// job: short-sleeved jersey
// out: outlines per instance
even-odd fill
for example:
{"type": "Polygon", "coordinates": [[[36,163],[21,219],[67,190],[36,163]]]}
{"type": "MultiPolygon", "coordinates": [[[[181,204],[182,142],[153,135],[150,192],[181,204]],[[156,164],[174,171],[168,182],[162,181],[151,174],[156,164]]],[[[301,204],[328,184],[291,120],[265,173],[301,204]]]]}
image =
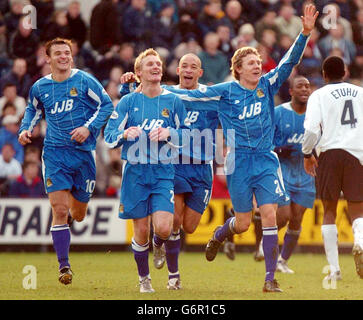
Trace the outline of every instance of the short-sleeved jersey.
{"type": "Polygon", "coordinates": [[[363,166],[363,145],[362,141],[363,135],[363,88],[344,82],[338,83],[331,83],[313,92],[308,101],[305,121],[304,126],[307,134],[312,133],[317,137],[314,140],[306,139],[303,145],[303,152],[307,154],[311,152],[315,145],[311,145],[321,136],[320,140],[317,145],[318,149],[322,152],[332,149],[343,149],[359,159],[363,166]]]}
{"type": "Polygon", "coordinates": [[[301,150],[304,133],[304,125],[305,113],[299,114],[293,110],[290,102],[275,107],[275,120],[274,143],[275,147],[289,147],[292,151],[289,157],[281,157],[279,158],[282,170],[285,187],[290,190],[299,191],[302,189],[306,189],[315,192],[315,185],[314,178],[307,174],[304,169],[304,158],[301,150]]]}
{"type": "Polygon", "coordinates": [[[226,142],[228,146],[241,152],[271,151],[273,144],[274,101],[274,96],[277,92],[282,84],[289,76],[294,66],[299,63],[306,45],[308,38],[301,33],[282,59],[277,67],[261,77],[257,86],[253,91],[244,87],[237,81],[231,81],[207,87],[200,88],[199,90],[179,90],[178,92],[183,101],[190,103],[195,110],[217,110],[220,121],[226,138],[226,142]],[[202,104],[193,104],[197,101],[205,103],[202,104]]]}
{"type": "Polygon", "coordinates": [[[29,100],[19,132],[26,130],[32,131],[44,114],[47,124],[47,128],[44,143],[45,146],[58,147],[68,146],[83,150],[94,150],[96,145],[96,141],[101,129],[106,123],[113,110],[112,101],[100,83],[91,75],[83,71],[76,69],[72,69],[71,74],[69,78],[61,82],[54,81],[51,74],[41,78],[30,88],[29,100]],[[90,134],[84,143],[79,143],[71,139],[70,131],[81,126],[85,126],[90,130],[90,134]]]}
{"type": "Polygon", "coordinates": [[[138,93],[134,92],[124,96],[119,102],[109,120],[104,132],[106,145],[111,148],[115,148],[123,146],[121,157],[131,163],[149,163],[153,164],[162,163],[174,163],[173,159],[178,161],[179,153],[179,149],[182,145],[184,130],[189,131],[189,126],[187,114],[182,102],[176,95],[163,88],[162,94],[152,98],[148,97],[142,93],[138,93]],[[152,142],[148,136],[149,132],[160,127],[169,128],[171,136],[169,141],[152,142]],[[124,138],[123,136],[126,129],[134,126],[138,127],[142,129],[142,134],[133,141],[124,138]]]}

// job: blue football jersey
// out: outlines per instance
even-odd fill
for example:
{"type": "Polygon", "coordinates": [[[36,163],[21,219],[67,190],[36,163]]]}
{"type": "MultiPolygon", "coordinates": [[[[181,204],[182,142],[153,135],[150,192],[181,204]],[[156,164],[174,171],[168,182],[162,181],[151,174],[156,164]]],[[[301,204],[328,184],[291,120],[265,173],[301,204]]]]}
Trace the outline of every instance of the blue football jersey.
{"type": "Polygon", "coordinates": [[[271,151],[273,144],[274,102],[274,96],[278,91],[282,84],[289,76],[294,66],[299,63],[308,40],[307,36],[300,33],[294,43],[281,60],[277,67],[261,77],[257,86],[253,91],[244,87],[237,81],[232,81],[201,88],[196,90],[178,90],[179,95],[185,103],[189,103],[194,110],[201,110],[218,111],[218,115],[223,129],[226,142],[228,146],[241,152],[271,151]],[[195,104],[196,101],[203,102],[199,104],[195,104]]]}
{"type": "Polygon", "coordinates": [[[131,163],[149,163],[153,164],[162,163],[168,164],[178,162],[179,150],[186,138],[182,137],[189,131],[189,126],[187,114],[182,102],[176,95],[165,89],[164,88],[161,94],[152,98],[148,97],[142,93],[138,93],[134,92],[122,97],[111,116],[105,129],[104,135],[106,144],[111,148],[115,148],[123,146],[121,157],[131,163]],[[169,128],[170,132],[170,137],[169,141],[152,142],[148,136],[149,132],[160,127],[169,128]],[[136,126],[142,129],[142,134],[133,141],[123,138],[125,129],[136,126]]]}
{"type": "MultiPolygon", "coordinates": [[[[191,136],[188,144],[184,144],[184,148],[180,148],[180,163],[193,163],[192,159],[207,163],[213,160],[215,153],[215,129],[217,129],[219,124],[218,113],[216,110],[202,110],[203,108],[204,101],[196,101],[192,104],[186,102],[185,106],[190,126],[190,132],[191,136]],[[199,109],[195,107],[197,104],[201,105],[199,109]]],[[[123,96],[133,91],[136,87],[136,83],[122,85],[120,93],[123,96]]],[[[169,85],[162,85],[163,88],[178,95],[180,89],[180,85],[167,86],[169,85]]],[[[206,86],[198,83],[198,89],[206,88],[206,86]]]]}
{"type": "Polygon", "coordinates": [[[315,193],[315,185],[314,178],[307,174],[304,169],[304,159],[302,151],[302,144],[304,133],[304,126],[305,114],[298,114],[293,109],[290,102],[277,106],[275,109],[275,122],[274,145],[277,147],[283,147],[291,149],[291,154],[287,157],[279,157],[284,181],[286,187],[295,191],[297,191],[302,188],[315,193]]]}
{"type": "Polygon", "coordinates": [[[110,98],[100,83],[91,75],[83,71],[76,69],[72,69],[70,77],[62,82],[53,81],[51,74],[43,77],[34,83],[30,90],[29,96],[29,100],[19,132],[26,130],[32,131],[44,114],[47,124],[47,128],[44,143],[45,146],[58,147],[68,146],[83,150],[94,150],[96,146],[96,141],[101,129],[106,123],[114,108],[110,98]],[[71,130],[83,126],[89,128],[90,134],[84,143],[79,143],[71,139],[71,130]]]}

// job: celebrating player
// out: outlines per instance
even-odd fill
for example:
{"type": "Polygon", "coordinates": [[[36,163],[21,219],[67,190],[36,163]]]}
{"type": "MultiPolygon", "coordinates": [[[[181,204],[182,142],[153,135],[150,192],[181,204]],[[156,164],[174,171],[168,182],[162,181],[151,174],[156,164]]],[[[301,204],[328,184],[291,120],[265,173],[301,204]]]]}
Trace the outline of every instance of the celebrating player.
{"type": "Polygon", "coordinates": [[[237,50],[233,56],[231,69],[236,81],[228,82],[197,90],[181,90],[183,100],[193,104],[195,100],[204,100],[206,110],[217,110],[230,151],[227,156],[226,167],[227,181],[235,216],[228,219],[224,225],[217,227],[206,248],[206,257],[208,261],[214,260],[220,246],[228,235],[241,233],[247,230],[250,224],[252,207],[252,198],[254,193],[261,213],[263,232],[263,242],[266,270],[265,282],[263,292],[282,292],[274,277],[278,255],[278,242],[276,220],[276,214],[277,204],[285,195],[278,158],[272,151],[273,139],[274,109],[274,102],[273,98],[282,84],[289,76],[293,67],[299,63],[318,14],[313,5],[306,5],[302,19],[303,29],[292,46],[275,69],[261,77],[261,59],[258,53],[254,48],[244,47],[237,50]],[[235,129],[235,139],[228,142],[228,129],[235,129]]]}
{"type": "MultiPolygon", "coordinates": [[[[154,49],[148,49],[140,54],[135,61],[135,73],[142,86],[141,92],[134,92],[123,97],[118,104],[105,129],[105,140],[108,146],[112,148],[123,146],[122,153],[122,159],[126,160],[123,169],[119,217],[125,219],[133,219],[134,231],[134,236],[132,240],[132,248],[137,266],[139,276],[140,292],[154,292],[151,283],[148,260],[149,247],[150,219],[153,224],[155,246],[161,247],[165,241],[169,239],[172,230],[174,207],[174,175],[175,169],[172,160],[179,157],[179,151],[175,146],[180,146],[180,139],[183,133],[181,129],[189,129],[188,124],[189,120],[182,102],[176,95],[161,87],[160,83],[162,76],[162,63],[159,55],[154,49]],[[171,153],[176,156],[170,156],[167,147],[172,148],[171,153]]],[[[179,277],[170,277],[167,287],[179,285],[174,281],[179,277]]]]}
{"type": "Polygon", "coordinates": [[[72,46],[70,40],[57,38],[46,43],[46,60],[50,65],[52,73],[38,80],[30,89],[29,102],[19,132],[19,142],[23,145],[30,143],[32,137],[31,132],[41,118],[44,111],[47,126],[42,159],[45,188],[49,198],[53,217],[51,231],[54,246],[59,262],[59,281],[64,284],[72,283],[72,274],[69,261],[70,234],[69,223],[72,219],[83,221],[87,210],[87,206],[95,186],[96,170],[94,152],[98,135],[112,113],[113,107],[111,100],[99,82],[92,76],[78,69],[72,69],[72,46]]]}
{"type": "MultiPolygon", "coordinates": [[[[169,274],[169,282],[167,288],[173,290],[180,289],[181,285],[178,261],[181,243],[180,232],[181,228],[187,233],[193,233],[196,229],[200,221],[202,215],[210,199],[213,176],[212,164],[214,152],[214,130],[219,125],[218,116],[216,111],[196,111],[194,106],[188,105],[187,110],[191,130],[196,129],[201,132],[205,129],[209,129],[212,134],[212,139],[203,140],[194,144],[199,146],[198,151],[192,148],[188,149],[189,155],[180,153],[178,164],[175,164],[175,169],[174,188],[175,198],[173,228],[173,232],[169,239],[161,246],[157,246],[157,237],[153,238],[154,258],[154,265],[158,270],[164,266],[166,258],[169,274]],[[205,146],[208,142],[210,146],[205,146]]],[[[197,82],[203,73],[200,59],[194,54],[186,54],[180,59],[177,71],[179,78],[179,85],[173,86],[169,86],[163,85],[162,87],[173,92],[174,89],[193,89],[205,87],[197,82]]],[[[122,83],[134,81],[134,73],[127,73],[120,78],[122,83]]],[[[126,84],[122,90],[122,94],[128,93],[129,88],[126,84]]],[[[191,147],[194,142],[190,142],[191,147]]]]}
{"type": "Polygon", "coordinates": [[[305,122],[304,123],[305,131],[302,149],[305,158],[304,163],[306,172],[317,177],[317,183],[318,193],[323,202],[324,212],[322,231],[325,251],[330,268],[330,273],[327,277],[328,280],[341,280],[341,272],[338,257],[338,231],[335,223],[337,204],[341,191],[348,203],[348,212],[351,218],[354,237],[353,253],[357,273],[363,280],[363,146],[362,142],[363,132],[363,88],[342,81],[345,75],[345,66],[342,59],[332,55],[323,62],[323,77],[326,85],[313,93],[308,100],[305,122]],[[321,152],[317,161],[311,150],[316,146],[321,152]]]}

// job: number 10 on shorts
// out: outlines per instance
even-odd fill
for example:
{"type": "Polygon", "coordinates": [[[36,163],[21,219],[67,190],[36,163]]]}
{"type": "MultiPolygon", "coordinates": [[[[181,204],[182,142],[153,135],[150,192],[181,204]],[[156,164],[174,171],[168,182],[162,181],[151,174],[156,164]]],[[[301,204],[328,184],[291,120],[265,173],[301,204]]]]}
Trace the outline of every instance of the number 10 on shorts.
{"type": "Polygon", "coordinates": [[[86,192],[89,193],[93,193],[94,189],[95,189],[95,185],[96,181],[95,180],[91,180],[87,179],[86,182],[86,192]]]}

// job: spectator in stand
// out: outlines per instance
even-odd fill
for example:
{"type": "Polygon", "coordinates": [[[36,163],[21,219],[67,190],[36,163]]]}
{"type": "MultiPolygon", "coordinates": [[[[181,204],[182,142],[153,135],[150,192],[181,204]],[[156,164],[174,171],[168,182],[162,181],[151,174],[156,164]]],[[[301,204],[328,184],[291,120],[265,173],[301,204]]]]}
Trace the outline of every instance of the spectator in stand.
{"type": "Polygon", "coordinates": [[[27,17],[23,17],[19,19],[18,27],[10,36],[8,47],[9,57],[12,59],[21,58],[25,60],[30,68],[28,68],[28,73],[34,70],[30,67],[35,64],[36,57],[36,53],[39,43],[39,38],[36,34],[33,29],[29,28],[29,29],[25,27],[23,20],[27,17]]]}
{"type": "Polygon", "coordinates": [[[278,46],[278,38],[276,32],[272,29],[265,29],[262,34],[260,42],[261,43],[268,48],[270,56],[277,62],[280,61],[281,57],[280,52],[278,46]]]}
{"type": "Polygon", "coordinates": [[[350,72],[351,82],[357,84],[355,85],[363,86],[363,46],[359,46],[357,49],[357,54],[353,63],[350,68],[350,72]]]}
{"type": "Polygon", "coordinates": [[[353,38],[354,43],[358,46],[363,46],[363,7],[357,11],[356,16],[356,20],[352,22],[352,26],[353,38]]]}
{"type": "Polygon", "coordinates": [[[174,5],[168,2],[166,3],[162,3],[160,7],[160,11],[154,23],[154,36],[152,42],[153,47],[157,50],[160,55],[166,59],[167,59],[170,54],[175,47],[180,41],[180,35],[177,31],[177,24],[174,22],[173,17],[175,12],[174,5]]]}
{"type": "Polygon", "coordinates": [[[23,147],[18,141],[19,120],[20,119],[16,116],[12,115],[8,115],[3,118],[2,125],[4,126],[0,128],[0,148],[2,148],[4,144],[11,143],[15,151],[15,158],[21,163],[23,163],[24,155],[24,149],[23,147]]]}
{"type": "Polygon", "coordinates": [[[294,14],[294,9],[292,5],[282,5],[279,11],[279,16],[276,18],[275,22],[279,30],[280,35],[287,35],[294,39],[295,39],[300,32],[301,32],[302,26],[301,18],[295,15],[294,14]]]}
{"type": "Polygon", "coordinates": [[[84,42],[85,42],[87,34],[87,27],[81,15],[81,5],[79,1],[75,0],[74,0],[69,3],[67,11],[67,16],[68,24],[70,31],[70,38],[75,40],[77,43],[79,48],[82,48],[84,42]]]}
{"type": "Polygon", "coordinates": [[[6,32],[6,28],[3,16],[2,15],[0,11],[0,75],[2,75],[9,68],[10,64],[10,62],[7,51],[7,43],[6,32]]]}
{"type": "Polygon", "coordinates": [[[353,42],[344,36],[344,29],[342,24],[337,23],[335,28],[331,28],[328,35],[321,39],[318,43],[319,49],[321,53],[323,59],[327,58],[330,54],[331,50],[335,48],[340,48],[343,53],[343,59],[346,65],[348,66],[352,64],[354,60],[356,53],[356,47],[353,42]]]}
{"type": "Polygon", "coordinates": [[[181,42],[187,42],[188,38],[192,36],[200,43],[202,43],[202,38],[200,37],[200,33],[197,24],[197,20],[195,19],[195,15],[193,11],[185,9],[181,10],[180,10],[179,14],[178,31],[181,37],[181,42]]]}
{"type": "Polygon", "coordinates": [[[32,80],[30,75],[28,74],[27,69],[28,69],[26,60],[22,58],[16,58],[13,62],[12,70],[5,74],[1,81],[2,91],[4,86],[8,83],[12,83],[16,85],[17,91],[17,95],[18,95],[26,99],[28,98],[28,93],[30,88],[32,84],[32,80]]]}
{"type": "Polygon", "coordinates": [[[264,45],[265,44],[260,43],[257,47],[257,51],[258,51],[261,57],[262,61],[262,74],[266,74],[267,73],[276,67],[277,65],[275,61],[270,55],[269,48],[264,45]]]}
{"type": "Polygon", "coordinates": [[[0,114],[0,127],[2,127],[2,121],[4,117],[8,115],[12,115],[16,116],[17,109],[16,109],[15,105],[9,102],[3,106],[2,111],[0,114]]]}
{"type": "Polygon", "coordinates": [[[14,158],[15,154],[15,151],[12,144],[11,143],[7,143],[2,146],[1,150],[0,161],[0,179],[2,180],[6,179],[7,180],[15,180],[18,176],[22,174],[22,168],[20,162],[14,158]]]}
{"type": "Polygon", "coordinates": [[[237,37],[233,38],[231,42],[233,46],[234,50],[236,50],[242,47],[243,46],[247,46],[251,47],[256,48],[258,44],[257,40],[255,38],[255,31],[253,25],[249,23],[246,23],[240,27],[237,37]]]}
{"type": "Polygon", "coordinates": [[[23,116],[26,106],[26,100],[22,97],[17,95],[17,89],[15,84],[10,82],[7,82],[3,87],[3,95],[0,99],[0,115],[5,105],[9,103],[15,106],[16,110],[16,115],[17,115],[19,119],[23,116]]]}
{"type": "Polygon", "coordinates": [[[207,1],[202,11],[198,18],[197,23],[203,38],[210,32],[216,32],[217,28],[220,23],[228,23],[228,19],[226,18],[224,13],[222,9],[221,0],[207,0],[207,1]]]}
{"type": "Polygon", "coordinates": [[[67,15],[67,11],[64,9],[58,9],[53,13],[52,18],[50,23],[46,26],[41,34],[41,40],[46,42],[55,38],[58,37],[69,39],[71,38],[71,31],[70,27],[68,23],[67,15]]]}
{"type": "Polygon", "coordinates": [[[23,169],[23,174],[16,179],[15,181],[10,184],[9,196],[11,197],[30,198],[45,197],[46,195],[43,182],[39,175],[39,168],[37,162],[24,162],[23,169]]]}
{"type": "MultiPolygon", "coordinates": [[[[38,149],[40,148],[34,145],[27,145],[25,149],[24,162],[29,162],[29,161],[38,163],[39,169],[41,169],[41,150],[43,149],[38,149]]],[[[40,175],[40,172],[39,173],[40,175]]]]}
{"type": "Polygon", "coordinates": [[[119,53],[120,63],[121,67],[123,68],[124,72],[133,72],[134,70],[135,53],[134,46],[130,43],[123,43],[120,47],[119,53]]]}
{"type": "Polygon", "coordinates": [[[205,37],[204,44],[204,50],[199,54],[203,67],[204,71],[203,75],[200,79],[200,83],[210,85],[223,82],[229,73],[229,63],[227,59],[218,49],[220,42],[219,35],[213,32],[209,32],[205,37]]]}
{"type": "MultiPolygon", "coordinates": [[[[109,50],[112,46],[121,43],[121,35],[125,30],[121,30],[119,17],[116,4],[119,0],[101,0],[92,10],[91,14],[90,23],[90,30],[89,28],[90,36],[90,42],[93,48],[100,53],[103,54],[109,50]]],[[[131,25],[128,27],[133,28],[133,26],[131,25]]],[[[135,21],[135,25],[139,22],[135,21]]]]}
{"type": "Polygon", "coordinates": [[[251,21],[257,21],[263,17],[266,13],[267,12],[276,12],[275,7],[271,2],[270,0],[255,0],[253,6],[255,15],[255,19],[251,21]]]}
{"type": "Polygon", "coordinates": [[[275,11],[269,10],[267,11],[266,11],[262,18],[255,23],[256,39],[259,43],[261,41],[264,30],[269,29],[273,30],[275,32],[277,39],[279,36],[279,29],[277,26],[275,21],[277,16],[275,11]]]}
{"type": "Polygon", "coordinates": [[[231,36],[233,37],[237,36],[242,25],[248,22],[247,18],[243,15],[243,9],[242,5],[239,1],[235,0],[230,0],[226,3],[225,8],[225,14],[231,29],[231,36]]]}
{"type": "MultiPolygon", "coordinates": [[[[106,92],[107,92],[111,99],[114,106],[115,108],[120,99],[120,96],[118,83],[112,80],[111,80],[109,81],[108,81],[105,87],[106,92]]],[[[122,76],[122,73],[121,74],[122,76]]]]}
{"type": "Polygon", "coordinates": [[[219,48],[218,46],[219,51],[223,53],[229,61],[232,57],[235,51],[232,45],[231,40],[231,33],[229,26],[225,24],[220,24],[217,28],[217,32],[216,32],[219,37],[220,41],[219,48]]]}
{"type": "Polygon", "coordinates": [[[40,33],[51,21],[53,13],[55,9],[54,2],[58,1],[56,0],[30,0],[31,4],[35,7],[36,11],[37,19],[37,27],[36,31],[40,33]]]}
{"type": "Polygon", "coordinates": [[[19,21],[23,14],[22,10],[23,10],[24,5],[24,1],[22,0],[11,0],[9,1],[10,5],[10,11],[5,14],[4,16],[4,20],[6,27],[6,31],[8,42],[10,37],[10,36],[13,32],[17,30],[18,28],[19,21]]]}
{"type": "Polygon", "coordinates": [[[130,42],[134,44],[137,52],[143,51],[143,50],[152,46],[152,39],[154,35],[152,31],[155,17],[151,16],[149,12],[146,7],[146,0],[131,0],[130,4],[125,11],[122,21],[122,31],[125,41],[130,42]]]}

